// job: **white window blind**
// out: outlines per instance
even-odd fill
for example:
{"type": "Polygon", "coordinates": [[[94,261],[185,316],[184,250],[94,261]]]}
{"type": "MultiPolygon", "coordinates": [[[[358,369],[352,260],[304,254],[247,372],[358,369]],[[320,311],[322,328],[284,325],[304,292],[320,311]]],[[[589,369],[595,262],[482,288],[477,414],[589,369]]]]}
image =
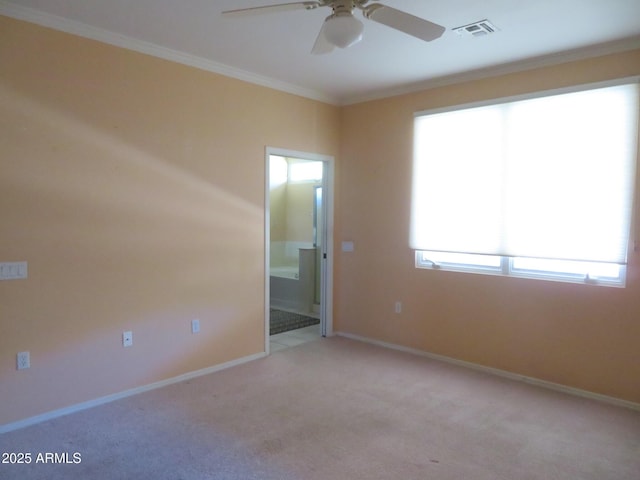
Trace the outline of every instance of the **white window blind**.
{"type": "Polygon", "coordinates": [[[478,254],[620,263],[626,262],[635,181],[638,123],[638,84],[616,86],[440,113],[416,115],[414,127],[414,162],[410,245],[414,249],[478,254]]]}

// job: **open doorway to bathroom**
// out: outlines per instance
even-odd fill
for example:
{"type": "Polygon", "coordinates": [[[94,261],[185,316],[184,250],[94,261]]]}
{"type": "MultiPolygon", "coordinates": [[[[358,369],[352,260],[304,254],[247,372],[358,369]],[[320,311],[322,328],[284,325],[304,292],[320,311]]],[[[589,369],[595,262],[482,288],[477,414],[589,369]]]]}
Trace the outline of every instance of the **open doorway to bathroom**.
{"type": "Polygon", "coordinates": [[[332,287],[332,232],[333,158],[328,156],[278,149],[268,148],[266,155],[267,185],[265,203],[266,207],[265,238],[266,245],[265,266],[266,275],[265,288],[265,351],[273,352],[332,334],[332,287]]]}

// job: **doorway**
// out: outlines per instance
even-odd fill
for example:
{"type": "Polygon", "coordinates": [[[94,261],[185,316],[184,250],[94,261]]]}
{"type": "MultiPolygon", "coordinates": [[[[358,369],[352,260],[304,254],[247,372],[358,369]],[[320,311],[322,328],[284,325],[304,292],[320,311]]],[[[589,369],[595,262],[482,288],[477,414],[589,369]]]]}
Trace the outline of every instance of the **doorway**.
{"type": "Polygon", "coordinates": [[[265,231],[265,349],[267,353],[296,345],[317,337],[332,335],[333,205],[333,157],[322,155],[275,148],[266,148],[265,231]]]}

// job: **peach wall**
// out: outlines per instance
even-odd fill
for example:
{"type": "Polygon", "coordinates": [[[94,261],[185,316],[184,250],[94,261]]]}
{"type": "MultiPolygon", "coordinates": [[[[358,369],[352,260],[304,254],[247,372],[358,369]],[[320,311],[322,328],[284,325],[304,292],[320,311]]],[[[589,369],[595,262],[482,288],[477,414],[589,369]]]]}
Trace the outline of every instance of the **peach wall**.
{"type": "Polygon", "coordinates": [[[0,261],[29,261],[29,279],[0,282],[0,425],[264,351],[264,146],[336,155],[338,148],[339,108],[14,20],[0,16],[0,261]],[[31,351],[32,369],[16,372],[14,355],[21,350],[31,351]],[[122,330],[133,330],[134,347],[124,349],[121,342],[122,330]],[[201,334],[190,334],[190,320],[201,320],[201,334]]]}
{"type": "Polygon", "coordinates": [[[286,239],[286,228],[287,224],[286,219],[286,199],[287,187],[286,183],[270,189],[270,202],[269,206],[270,212],[270,238],[272,242],[277,241],[284,242],[286,239]]]}
{"type": "Polygon", "coordinates": [[[316,184],[312,183],[291,183],[287,185],[287,227],[286,240],[298,242],[302,242],[313,243],[313,213],[315,188],[316,184]]]}
{"type": "Polygon", "coordinates": [[[414,252],[408,248],[409,216],[411,193],[412,121],[414,112],[439,107],[635,75],[640,75],[640,50],[459,84],[345,107],[342,113],[342,131],[350,133],[341,139],[341,159],[336,217],[341,240],[354,240],[355,252],[339,254],[335,283],[336,298],[335,315],[336,330],[451,357],[634,402],[640,402],[640,252],[633,253],[629,259],[627,287],[623,289],[414,269],[414,252]],[[403,313],[394,314],[395,300],[403,301],[403,313]]]}
{"type": "Polygon", "coordinates": [[[640,51],[632,52],[451,86],[342,108],[338,108],[24,23],[0,16],[0,261],[29,261],[29,279],[0,282],[0,425],[263,351],[264,227],[264,146],[339,155],[336,171],[336,240],[354,240],[356,251],[336,255],[334,292],[336,329],[482,364],[640,403],[640,261],[637,253],[631,256],[627,289],[619,289],[417,270],[408,243],[411,166],[411,123],[413,111],[545,89],[640,74],[640,51]],[[30,350],[33,368],[16,372],[15,353],[30,350]],[[122,330],[134,331],[134,347],[121,347],[122,330]],[[191,336],[188,322],[200,317],[203,332],[191,336]],[[403,313],[393,314],[394,301],[403,300],[403,313]]]}

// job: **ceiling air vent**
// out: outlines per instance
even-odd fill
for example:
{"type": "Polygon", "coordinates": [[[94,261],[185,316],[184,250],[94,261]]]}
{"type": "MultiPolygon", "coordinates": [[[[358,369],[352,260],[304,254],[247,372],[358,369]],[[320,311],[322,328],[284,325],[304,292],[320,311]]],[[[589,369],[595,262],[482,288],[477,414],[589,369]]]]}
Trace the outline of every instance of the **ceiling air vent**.
{"type": "Polygon", "coordinates": [[[452,29],[459,35],[468,35],[477,37],[484,36],[494,33],[499,30],[487,19],[479,21],[463,26],[452,29]]]}

